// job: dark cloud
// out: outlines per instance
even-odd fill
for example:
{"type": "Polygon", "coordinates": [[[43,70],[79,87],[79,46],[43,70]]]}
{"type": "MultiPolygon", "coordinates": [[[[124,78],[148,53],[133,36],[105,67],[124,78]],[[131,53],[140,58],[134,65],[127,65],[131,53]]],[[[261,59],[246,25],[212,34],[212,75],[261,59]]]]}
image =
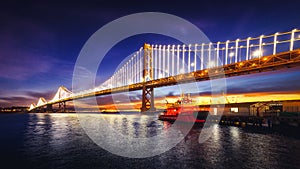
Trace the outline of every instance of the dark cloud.
{"type": "Polygon", "coordinates": [[[39,92],[32,91],[29,91],[25,92],[25,94],[26,95],[31,98],[36,99],[40,98],[41,97],[45,98],[47,101],[51,100],[53,98],[57,91],[53,91],[39,92]]]}
{"type": "Polygon", "coordinates": [[[0,107],[8,107],[13,105],[16,106],[28,106],[30,102],[30,99],[27,97],[23,97],[18,96],[14,97],[1,97],[0,100],[0,107]]]}
{"type": "Polygon", "coordinates": [[[0,106],[4,107],[7,106],[28,106],[32,103],[38,104],[37,103],[39,98],[42,97],[46,99],[46,101],[47,101],[51,100],[54,95],[55,95],[56,91],[37,92],[33,91],[23,91],[21,96],[4,96],[0,97],[0,106]]]}
{"type": "Polygon", "coordinates": [[[39,74],[40,73],[45,73],[49,71],[52,65],[51,61],[47,60],[48,56],[41,56],[37,53],[33,53],[26,51],[13,51],[11,48],[11,51],[4,51],[0,49],[1,54],[0,55],[4,55],[4,57],[0,57],[1,58],[0,67],[0,78],[4,78],[18,80],[26,80],[26,79],[34,76],[39,74]]]}
{"type": "Polygon", "coordinates": [[[204,91],[200,93],[198,94],[200,95],[196,94],[192,94],[190,95],[195,96],[196,95],[197,96],[201,96],[199,97],[204,96],[211,96],[211,91],[204,91]]]}
{"type": "Polygon", "coordinates": [[[108,96],[104,96],[98,97],[96,98],[98,105],[112,104],[113,103],[113,99],[111,95],[106,95],[108,96]]]}
{"type": "Polygon", "coordinates": [[[6,101],[10,101],[23,100],[28,99],[28,97],[0,97],[0,100],[6,101]]]}
{"type": "Polygon", "coordinates": [[[171,91],[165,96],[176,96],[173,91],[171,91]]]}

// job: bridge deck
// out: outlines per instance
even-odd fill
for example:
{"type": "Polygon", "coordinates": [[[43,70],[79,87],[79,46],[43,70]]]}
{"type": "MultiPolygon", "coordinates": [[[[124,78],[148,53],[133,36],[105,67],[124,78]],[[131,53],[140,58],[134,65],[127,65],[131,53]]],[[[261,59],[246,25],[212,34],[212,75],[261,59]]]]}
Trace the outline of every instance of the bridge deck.
{"type": "Polygon", "coordinates": [[[262,72],[271,71],[298,66],[300,66],[300,48],[292,51],[287,52],[279,53],[275,55],[266,56],[245,61],[235,63],[213,68],[187,73],[149,81],[142,83],[133,84],[125,86],[109,89],[88,93],[68,98],[63,99],[56,102],[52,102],[47,104],[52,104],[90,97],[112,94],[113,93],[118,93],[138,90],[142,90],[143,86],[152,87],[156,88],[159,87],[175,85],[184,83],[188,83],[200,81],[204,81],[214,79],[250,74],[262,72]]]}

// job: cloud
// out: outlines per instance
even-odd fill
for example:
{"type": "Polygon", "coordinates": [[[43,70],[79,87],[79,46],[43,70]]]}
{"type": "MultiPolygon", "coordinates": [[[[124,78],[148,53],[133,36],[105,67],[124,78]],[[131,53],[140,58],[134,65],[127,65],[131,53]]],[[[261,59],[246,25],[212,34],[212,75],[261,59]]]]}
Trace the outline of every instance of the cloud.
{"type": "Polygon", "coordinates": [[[36,99],[40,98],[41,97],[45,98],[47,101],[51,100],[54,96],[56,92],[57,91],[52,91],[38,92],[32,91],[29,91],[25,92],[25,95],[31,98],[36,99]]]}
{"type": "Polygon", "coordinates": [[[43,92],[29,91],[20,91],[18,95],[7,95],[0,97],[0,106],[5,106],[3,107],[10,106],[28,106],[32,103],[34,103],[36,104],[39,98],[42,97],[46,99],[47,101],[51,100],[53,96],[54,96],[56,91],[47,91],[43,92]]]}
{"type": "Polygon", "coordinates": [[[117,103],[127,103],[128,101],[131,102],[141,101],[142,99],[141,95],[136,92],[130,92],[128,93],[120,93],[111,95],[101,96],[97,97],[97,102],[99,105],[117,103]]]}
{"type": "Polygon", "coordinates": [[[299,68],[295,68],[293,69],[283,70],[256,74],[237,77],[229,78],[227,78],[227,93],[232,94],[253,93],[276,92],[286,92],[291,93],[296,92],[300,90],[300,83],[295,83],[300,80],[298,73],[300,69],[299,68]]]}
{"type": "Polygon", "coordinates": [[[24,80],[40,73],[44,73],[49,71],[51,66],[52,66],[50,61],[47,61],[47,57],[43,56],[39,56],[39,54],[37,53],[33,53],[29,51],[4,51],[0,49],[1,53],[2,56],[0,56],[1,60],[0,65],[0,77],[5,78],[17,80],[24,80]]]}
{"type": "Polygon", "coordinates": [[[22,100],[29,99],[26,97],[0,97],[0,100],[5,101],[11,101],[22,100]]]}
{"type": "Polygon", "coordinates": [[[15,22],[10,22],[0,29],[0,60],[1,58],[0,67],[0,78],[4,78],[18,80],[24,80],[40,73],[44,73],[49,71],[55,61],[56,61],[52,55],[51,57],[51,52],[44,52],[52,46],[54,46],[50,44],[53,42],[54,36],[46,30],[36,24],[34,24],[29,21],[22,21],[16,20],[12,18],[15,22]]]}
{"type": "Polygon", "coordinates": [[[14,96],[16,97],[1,97],[0,100],[0,106],[2,107],[17,106],[28,106],[29,104],[29,99],[26,97],[18,96],[14,96]]]}

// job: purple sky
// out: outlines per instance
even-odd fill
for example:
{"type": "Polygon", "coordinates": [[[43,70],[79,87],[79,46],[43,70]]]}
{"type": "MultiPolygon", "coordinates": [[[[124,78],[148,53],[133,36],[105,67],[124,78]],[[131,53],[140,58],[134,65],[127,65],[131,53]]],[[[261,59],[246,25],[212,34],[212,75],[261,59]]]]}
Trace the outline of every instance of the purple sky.
{"type": "MultiPolygon", "coordinates": [[[[300,2],[292,0],[280,1],[260,1],[256,0],[246,1],[223,1],[207,0],[203,1],[144,1],[126,1],[126,5],[118,1],[100,1],[85,3],[42,1],[0,2],[0,78],[0,106],[25,105],[38,100],[40,96],[50,99],[61,84],[71,89],[73,67],[77,57],[83,45],[92,34],[107,23],[122,16],[138,12],[146,12],[153,11],[173,14],[188,20],[200,28],[212,42],[241,38],[254,37],[264,34],[289,31],[295,28],[300,28],[299,10],[300,2]]],[[[294,83],[295,77],[299,82],[299,68],[282,72],[270,73],[272,75],[259,75],[248,78],[243,77],[231,79],[228,84],[228,91],[233,93],[238,92],[263,91],[267,92],[279,90],[296,92],[300,90],[299,83],[294,83]],[[262,79],[273,83],[269,84],[261,83],[262,79]],[[256,88],[258,83],[261,88],[256,88]],[[284,79],[285,83],[280,83],[284,79]]],[[[105,60],[110,65],[99,78],[104,78],[110,75],[118,64],[129,54],[135,51],[145,42],[166,44],[170,41],[161,37],[154,38],[149,35],[130,38],[125,43],[121,43],[108,53],[105,60]],[[118,55],[112,61],[111,57],[118,55]]]]}

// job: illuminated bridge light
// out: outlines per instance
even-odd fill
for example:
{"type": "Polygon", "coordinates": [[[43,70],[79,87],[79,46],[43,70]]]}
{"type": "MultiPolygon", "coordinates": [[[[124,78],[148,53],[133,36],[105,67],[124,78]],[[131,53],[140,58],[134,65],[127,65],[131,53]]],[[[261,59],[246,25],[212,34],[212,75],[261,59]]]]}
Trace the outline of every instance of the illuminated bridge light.
{"type": "Polygon", "coordinates": [[[252,54],[253,57],[260,57],[262,54],[262,50],[255,50],[252,54]]]}

